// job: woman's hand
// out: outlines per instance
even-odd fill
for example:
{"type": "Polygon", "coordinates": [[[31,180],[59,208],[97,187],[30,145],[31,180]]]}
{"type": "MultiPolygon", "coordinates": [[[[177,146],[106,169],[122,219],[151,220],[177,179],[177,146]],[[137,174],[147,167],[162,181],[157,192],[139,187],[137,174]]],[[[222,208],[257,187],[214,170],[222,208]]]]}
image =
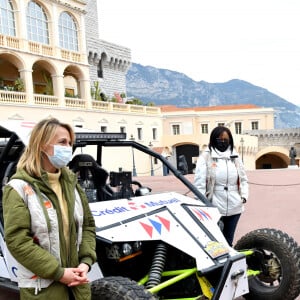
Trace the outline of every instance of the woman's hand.
{"type": "Polygon", "coordinates": [[[64,269],[64,273],[60,280],[60,282],[61,282],[69,286],[69,287],[84,284],[89,282],[89,280],[87,277],[87,273],[89,269],[89,266],[83,263],[76,268],[66,268],[64,269]]]}

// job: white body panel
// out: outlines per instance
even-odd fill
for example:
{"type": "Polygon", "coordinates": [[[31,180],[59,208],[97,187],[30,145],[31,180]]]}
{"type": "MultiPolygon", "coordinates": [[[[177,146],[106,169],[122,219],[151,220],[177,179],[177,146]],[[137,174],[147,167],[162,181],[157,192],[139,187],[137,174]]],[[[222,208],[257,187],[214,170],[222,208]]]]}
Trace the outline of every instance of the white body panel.
{"type": "Polygon", "coordinates": [[[4,257],[0,256],[0,277],[5,278],[10,278],[10,275],[7,269],[7,267],[5,263],[4,257]]]}
{"type": "Polygon", "coordinates": [[[103,275],[101,270],[97,262],[93,264],[89,273],[88,272],[88,277],[90,281],[92,281],[103,278],[103,275]]]}
{"type": "Polygon", "coordinates": [[[222,300],[235,299],[249,292],[248,285],[247,271],[247,267],[245,259],[240,260],[236,261],[232,264],[232,266],[228,275],[221,294],[218,300],[222,300]],[[243,272],[243,276],[242,274],[237,280],[232,280],[232,275],[233,275],[237,272],[243,272]]]}
{"type": "Polygon", "coordinates": [[[16,282],[17,282],[17,263],[16,261],[7,248],[3,238],[2,234],[0,234],[0,245],[3,255],[3,257],[0,257],[0,277],[9,278],[13,281],[16,282]]]}
{"type": "Polygon", "coordinates": [[[131,200],[124,199],[112,201],[92,203],[90,205],[97,227],[97,235],[101,238],[114,242],[161,240],[188,254],[196,259],[197,269],[203,271],[208,268],[215,266],[216,262],[212,259],[227,253],[232,256],[238,253],[228,245],[217,223],[220,217],[217,208],[211,207],[205,207],[201,201],[190,198],[180,194],[171,192],[134,198],[131,200]],[[210,251],[203,250],[208,248],[210,251]]]}

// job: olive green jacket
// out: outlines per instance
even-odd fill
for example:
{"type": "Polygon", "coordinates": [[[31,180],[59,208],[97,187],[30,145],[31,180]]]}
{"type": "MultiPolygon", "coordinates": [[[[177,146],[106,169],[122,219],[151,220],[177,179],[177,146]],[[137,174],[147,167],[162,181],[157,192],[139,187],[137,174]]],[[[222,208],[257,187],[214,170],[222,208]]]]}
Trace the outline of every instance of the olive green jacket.
{"type": "MultiPolygon", "coordinates": [[[[3,200],[4,223],[6,244],[9,250],[16,260],[25,267],[41,278],[50,279],[55,280],[49,287],[42,289],[36,296],[34,288],[21,288],[21,299],[31,300],[32,299],[45,300],[56,299],[65,300],[69,299],[67,286],[58,281],[63,276],[64,268],[71,267],[76,267],[81,263],[85,263],[90,266],[96,261],[96,251],[95,224],[94,219],[90,211],[86,196],[77,183],[76,175],[66,168],[62,168],[61,171],[60,181],[64,197],[68,203],[69,226],[70,238],[69,243],[70,245],[69,256],[66,248],[66,244],[63,232],[62,217],[59,202],[56,195],[49,185],[47,173],[42,173],[41,178],[34,178],[30,176],[23,170],[20,170],[11,178],[16,179],[21,179],[29,183],[35,191],[38,191],[46,195],[51,201],[57,213],[59,225],[60,247],[61,265],[55,257],[35,243],[32,237],[30,213],[25,203],[16,190],[7,185],[4,190],[3,200]],[[84,213],[82,241],[78,252],[76,247],[77,238],[76,225],[74,219],[75,195],[74,191],[76,187],[81,197],[84,213]]],[[[91,300],[90,288],[90,284],[85,284],[71,288],[76,300],[91,300]]]]}

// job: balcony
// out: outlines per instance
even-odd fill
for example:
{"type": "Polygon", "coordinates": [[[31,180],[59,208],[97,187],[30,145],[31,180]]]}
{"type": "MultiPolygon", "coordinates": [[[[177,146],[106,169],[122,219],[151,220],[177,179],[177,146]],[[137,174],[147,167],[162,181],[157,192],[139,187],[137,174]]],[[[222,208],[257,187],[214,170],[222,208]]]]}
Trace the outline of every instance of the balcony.
{"type": "Polygon", "coordinates": [[[26,104],[26,93],[22,92],[16,92],[0,90],[0,103],[3,104],[26,104]]]}
{"type": "Polygon", "coordinates": [[[0,33],[0,46],[6,48],[22,51],[29,52],[35,55],[38,55],[50,57],[57,59],[61,59],[73,62],[80,63],[86,63],[86,57],[80,53],[71,51],[57,47],[54,47],[50,45],[47,45],[31,41],[21,39],[17,37],[2,35],[0,33]]]}
{"type": "Polygon", "coordinates": [[[27,100],[25,92],[18,92],[12,91],[0,90],[0,105],[27,105],[45,107],[59,107],[67,109],[76,109],[80,110],[84,109],[88,110],[103,111],[123,112],[136,113],[148,115],[159,115],[161,112],[159,107],[153,107],[134,105],[121,103],[111,102],[98,101],[92,100],[89,102],[83,99],[75,98],[65,97],[63,102],[59,101],[58,97],[49,95],[37,94],[33,94],[33,103],[31,103],[27,100]]]}

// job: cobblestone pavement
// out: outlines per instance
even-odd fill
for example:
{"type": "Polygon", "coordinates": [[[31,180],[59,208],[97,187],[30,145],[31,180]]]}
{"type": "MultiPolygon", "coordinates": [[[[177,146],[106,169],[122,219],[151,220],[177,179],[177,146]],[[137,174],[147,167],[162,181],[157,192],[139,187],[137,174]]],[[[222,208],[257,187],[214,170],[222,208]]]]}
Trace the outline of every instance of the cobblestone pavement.
{"type": "MultiPolygon", "coordinates": [[[[247,173],[250,185],[250,196],[246,205],[245,210],[239,222],[235,238],[235,241],[248,232],[260,228],[273,228],[281,230],[287,233],[295,239],[300,244],[300,178],[300,169],[280,169],[276,170],[262,170],[248,171],[247,173]]],[[[171,191],[175,189],[184,193],[186,189],[177,185],[178,180],[173,175],[162,177],[140,177],[134,178],[139,180],[143,185],[151,187],[154,193],[164,191],[171,191]]],[[[18,300],[11,295],[4,294],[4,291],[0,291],[0,300],[18,300]]],[[[193,175],[187,175],[186,178],[193,182],[193,175]]],[[[295,299],[300,300],[300,296],[295,299]]]]}

